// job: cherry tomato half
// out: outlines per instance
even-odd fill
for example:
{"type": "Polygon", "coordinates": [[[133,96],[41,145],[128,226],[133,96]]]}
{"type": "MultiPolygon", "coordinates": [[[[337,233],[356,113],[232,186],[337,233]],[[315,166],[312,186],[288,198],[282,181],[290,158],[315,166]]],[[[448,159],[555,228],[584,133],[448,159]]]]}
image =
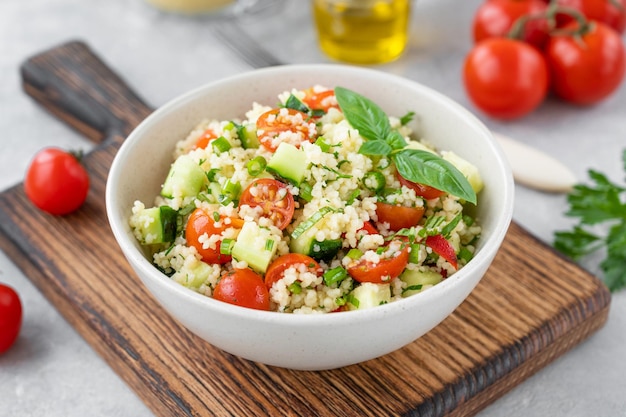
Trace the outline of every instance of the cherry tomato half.
{"type": "Polygon", "coordinates": [[[402,185],[414,190],[417,195],[422,197],[428,200],[438,198],[444,195],[446,193],[442,191],[424,184],[416,183],[408,180],[403,177],[398,173],[395,174],[401,184],[402,185]]]}
{"type": "Polygon", "coordinates": [[[409,228],[417,225],[423,216],[425,210],[424,207],[409,207],[378,202],[376,204],[376,211],[379,223],[389,223],[389,230],[397,231],[404,228],[409,228]]]}
{"type": "Polygon", "coordinates": [[[310,88],[305,91],[305,96],[302,101],[312,110],[322,110],[327,113],[330,108],[338,108],[338,104],[333,90],[316,91],[314,88],[310,88]]]}
{"type": "MultiPolygon", "coordinates": [[[[589,30],[585,32],[581,36],[559,35],[552,36],[546,47],[545,55],[552,75],[552,90],[559,97],[575,104],[588,105],[599,102],[614,92],[623,81],[626,65],[626,55],[621,37],[614,30],[599,22],[591,22],[589,30]]],[[[565,27],[572,30],[577,27],[575,23],[565,27]]]]}
{"type": "Polygon", "coordinates": [[[284,275],[284,271],[293,266],[304,265],[308,271],[317,275],[321,274],[321,267],[314,259],[304,254],[293,253],[289,253],[279,257],[271,263],[266,272],[265,277],[265,284],[268,289],[272,287],[274,283],[282,279],[284,275]]]}
{"type": "Polygon", "coordinates": [[[211,129],[207,129],[197,140],[193,147],[193,149],[206,149],[209,144],[212,141],[218,137],[216,133],[211,129]]]}
{"type": "Polygon", "coordinates": [[[439,235],[428,236],[425,242],[426,246],[430,247],[434,252],[443,258],[448,262],[456,269],[458,268],[457,257],[454,249],[450,243],[443,235],[439,234],[439,235]]]}
{"type": "Polygon", "coordinates": [[[226,217],[221,216],[217,225],[214,215],[206,212],[199,207],[193,211],[188,220],[185,231],[185,235],[188,245],[195,247],[198,252],[201,256],[203,261],[210,263],[225,264],[231,260],[231,256],[220,253],[220,247],[222,240],[217,241],[214,248],[209,247],[205,249],[200,241],[201,237],[206,234],[207,236],[218,235],[228,228],[232,227],[240,229],[243,225],[243,220],[235,218],[231,218],[228,224],[224,221],[226,217]]]}
{"type": "Polygon", "coordinates": [[[315,123],[308,120],[309,116],[302,112],[293,109],[285,108],[273,109],[260,115],[256,123],[258,139],[261,144],[268,150],[274,152],[281,141],[279,138],[281,134],[291,133],[287,141],[297,147],[304,141],[313,142],[317,135],[315,123]]]}
{"type": "MultiPolygon", "coordinates": [[[[472,27],[473,35],[475,43],[491,37],[506,37],[509,33],[517,20],[523,16],[530,15],[538,15],[545,12],[548,6],[543,0],[489,0],[482,3],[477,10],[474,16],[472,27]]],[[[519,37],[517,38],[541,49],[545,44],[549,37],[549,26],[547,21],[544,17],[543,19],[531,19],[527,20],[519,37]]]]}
{"type": "Polygon", "coordinates": [[[240,205],[247,205],[251,207],[261,207],[263,210],[263,217],[269,218],[275,226],[282,230],[286,228],[292,220],[295,208],[295,202],[293,197],[283,182],[269,178],[255,179],[242,193],[239,202],[240,205]]]}
{"type": "Polygon", "coordinates": [[[513,119],[526,115],[538,107],[547,95],[549,82],[549,74],[547,65],[544,58],[537,49],[523,42],[505,38],[489,38],[475,45],[466,57],[463,70],[464,83],[468,96],[477,107],[492,117],[502,119],[513,119]]]}
{"type": "Polygon", "coordinates": [[[34,205],[45,212],[55,215],[65,215],[73,212],[83,205],[87,197],[90,182],[88,173],[75,155],[69,152],[56,148],[44,148],[36,154],[27,171],[24,183],[24,189],[27,196],[34,205]]]}
{"type": "MultiPolygon", "coordinates": [[[[587,19],[601,22],[611,27],[619,33],[623,33],[626,28],[626,0],[557,0],[559,5],[575,9],[581,12],[587,19]]],[[[559,13],[556,18],[560,27],[572,21],[572,17],[559,13]]]]}
{"type": "Polygon", "coordinates": [[[350,276],[359,282],[383,283],[388,282],[401,274],[408,263],[409,257],[409,247],[405,242],[401,242],[401,250],[389,258],[381,258],[379,262],[375,264],[363,258],[353,262],[347,267],[347,271],[350,276]]]}
{"type": "Polygon", "coordinates": [[[0,283],[0,354],[4,353],[12,346],[18,337],[22,322],[22,305],[19,297],[17,293],[14,289],[7,285],[0,283]]]}
{"type": "Polygon", "coordinates": [[[245,269],[236,269],[222,276],[215,288],[213,294],[214,299],[239,306],[260,310],[270,310],[269,292],[265,285],[261,276],[250,269],[245,269]]]}

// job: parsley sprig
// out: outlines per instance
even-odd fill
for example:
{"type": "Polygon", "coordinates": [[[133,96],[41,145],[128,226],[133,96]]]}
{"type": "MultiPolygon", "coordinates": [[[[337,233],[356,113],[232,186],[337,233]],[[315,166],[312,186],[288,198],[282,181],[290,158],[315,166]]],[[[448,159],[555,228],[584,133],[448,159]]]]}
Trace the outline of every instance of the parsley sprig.
{"type": "Polygon", "coordinates": [[[392,129],[388,117],[380,107],[370,100],[348,89],[341,87],[335,87],[335,94],[340,108],[351,126],[358,130],[360,135],[366,140],[358,151],[362,154],[372,156],[389,156],[394,163],[400,175],[410,181],[427,185],[458,197],[474,204],[477,202],[476,194],[465,176],[450,163],[434,153],[421,150],[407,148],[407,144],[403,136],[397,131],[392,129]]]}
{"type": "MultiPolygon", "coordinates": [[[[589,169],[588,174],[593,184],[589,185],[577,184],[568,195],[569,210],[564,215],[580,218],[578,222],[570,231],[556,231],[554,243],[555,248],[575,260],[579,260],[585,256],[602,249],[606,250],[606,257],[601,261],[600,266],[604,275],[604,281],[608,288],[613,292],[626,287],[626,185],[619,185],[612,182],[603,174],[595,170],[589,169]],[[605,224],[608,228],[604,236],[590,228],[605,224]]],[[[621,156],[626,173],[626,148],[621,156]]]]}

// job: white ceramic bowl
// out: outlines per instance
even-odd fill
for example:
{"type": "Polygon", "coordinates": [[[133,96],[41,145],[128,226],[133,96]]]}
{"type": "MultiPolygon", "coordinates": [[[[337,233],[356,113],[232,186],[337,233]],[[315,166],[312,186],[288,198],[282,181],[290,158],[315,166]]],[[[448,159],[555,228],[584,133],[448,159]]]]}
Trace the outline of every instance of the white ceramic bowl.
{"type": "Polygon", "coordinates": [[[490,265],[503,240],[512,216],[514,186],[511,173],[501,150],[489,131],[476,117],[456,103],[439,93],[410,80],[375,70],[348,66],[319,64],[315,65],[291,65],[253,71],[211,83],[173,100],[156,111],[138,126],[126,140],[115,157],[109,175],[106,192],[107,212],[112,230],[124,254],[142,282],[169,313],[184,326],[216,347],[250,360],[291,369],[316,370],[336,368],[379,357],[411,343],[440,323],[458,307],[479,282],[490,265]],[[295,88],[306,88],[316,84],[348,87],[370,98],[391,115],[402,115],[411,110],[416,112],[420,135],[444,150],[450,150],[477,165],[486,185],[479,195],[478,218],[484,228],[477,253],[466,266],[446,280],[425,292],[375,308],[324,315],[297,315],[253,310],[231,305],[196,293],[171,280],[155,268],[147,258],[129,228],[128,220],[134,200],[151,202],[158,193],[169,168],[175,143],[182,138],[203,118],[228,119],[242,117],[253,101],[275,103],[279,93],[295,88]]]}

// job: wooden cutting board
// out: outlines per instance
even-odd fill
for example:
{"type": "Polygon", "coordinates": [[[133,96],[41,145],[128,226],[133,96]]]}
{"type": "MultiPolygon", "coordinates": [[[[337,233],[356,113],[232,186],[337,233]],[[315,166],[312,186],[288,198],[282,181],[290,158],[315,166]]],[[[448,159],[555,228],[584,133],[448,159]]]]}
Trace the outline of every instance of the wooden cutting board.
{"type": "Polygon", "coordinates": [[[598,279],[562,257],[513,222],[492,267],[472,294],[449,318],[425,336],[402,349],[375,360],[335,370],[316,372],[293,371],[254,363],[220,351],[190,333],[167,316],[134,275],[117,246],[107,223],[104,201],[105,180],[114,155],[127,134],[152,110],[82,42],[70,42],[28,59],[22,67],[24,90],[51,112],[99,144],[84,158],[93,182],[86,204],[77,213],[64,217],[52,217],[35,209],[26,198],[21,184],[0,193],[0,246],[50,301],[158,416],[261,415],[373,416],[388,415],[427,416],[472,416],[601,327],[607,320],[611,294],[598,279]]]}

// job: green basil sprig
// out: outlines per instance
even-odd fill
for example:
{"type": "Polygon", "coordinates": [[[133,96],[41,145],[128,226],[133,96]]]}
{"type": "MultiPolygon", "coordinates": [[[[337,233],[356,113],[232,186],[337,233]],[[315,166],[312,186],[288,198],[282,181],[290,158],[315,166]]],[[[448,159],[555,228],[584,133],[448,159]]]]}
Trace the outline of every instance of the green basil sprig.
{"type": "Polygon", "coordinates": [[[345,117],[352,127],[358,130],[360,135],[366,140],[359,150],[359,153],[371,156],[390,156],[401,176],[410,181],[426,185],[456,196],[474,204],[477,202],[476,194],[465,176],[453,165],[439,156],[427,151],[412,149],[406,149],[407,144],[401,134],[391,128],[388,117],[382,109],[372,101],[344,87],[335,87],[335,93],[339,106],[345,117]]]}

